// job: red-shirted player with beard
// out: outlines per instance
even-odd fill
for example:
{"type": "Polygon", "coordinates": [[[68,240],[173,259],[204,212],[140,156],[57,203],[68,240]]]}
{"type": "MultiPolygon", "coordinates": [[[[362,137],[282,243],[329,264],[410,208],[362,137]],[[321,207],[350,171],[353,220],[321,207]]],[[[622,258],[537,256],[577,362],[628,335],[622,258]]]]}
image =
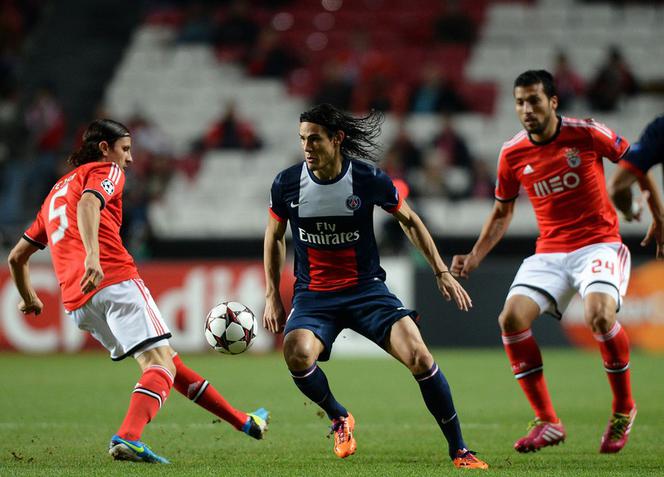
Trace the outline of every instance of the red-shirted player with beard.
{"type": "Polygon", "coordinates": [[[585,320],[597,340],[613,394],[613,412],[601,441],[600,453],[619,452],[625,444],[636,413],[630,382],[628,337],[615,318],[629,279],[630,254],[620,239],[617,216],[606,191],[602,160],[604,156],[613,162],[618,162],[629,148],[628,143],[605,126],[590,119],[581,121],[556,115],[558,101],[551,73],[543,70],[531,70],[522,74],[515,80],[513,93],[518,117],[525,129],[504,144],[500,152],[494,208],[471,252],[453,257],[452,272],[466,278],[504,235],[512,218],[516,198],[521,187],[526,191],[534,209],[540,231],[535,254],[523,262],[512,284],[499,320],[503,342],[515,376],[527,397],[535,414],[527,435],[516,441],[514,447],[519,452],[530,452],[563,442],[566,436],[564,428],[554,409],[544,379],[541,352],[530,330],[534,320],[545,312],[560,319],[573,295],[579,292],[584,302],[585,320]]]}
{"type": "Polygon", "coordinates": [[[61,178],[50,191],[32,224],[9,254],[10,271],[22,299],[18,305],[20,312],[39,314],[44,306],[30,283],[29,259],[33,253],[49,245],[56,275],[60,284],[64,307],[79,328],[89,332],[108,349],[112,360],[121,360],[129,356],[134,357],[143,372],[132,392],[127,413],[117,433],[110,439],[109,453],[114,459],[154,463],[170,463],[166,459],[154,453],[140,440],[143,429],[157,413],[173,387],[186,397],[255,439],[262,439],[267,429],[268,412],[261,408],[250,415],[235,409],[207,381],[185,365],[169,343],[171,334],[147,288],[141,279],[132,258],[123,245],[120,236],[122,217],[122,194],[125,182],[124,169],[132,162],[130,133],[126,127],[116,121],[103,119],[93,121],[85,131],[81,148],[70,156],[68,162],[76,168],[61,178]]]}

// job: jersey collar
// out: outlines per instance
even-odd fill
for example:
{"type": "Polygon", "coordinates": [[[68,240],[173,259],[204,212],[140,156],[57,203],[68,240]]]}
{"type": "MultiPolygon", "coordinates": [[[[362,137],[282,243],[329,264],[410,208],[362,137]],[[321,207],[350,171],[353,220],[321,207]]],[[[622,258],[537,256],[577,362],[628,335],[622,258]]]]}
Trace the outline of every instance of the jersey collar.
{"type": "Polygon", "coordinates": [[[305,169],[306,169],[308,174],[312,181],[318,184],[325,185],[332,184],[337,182],[343,178],[346,174],[349,168],[351,160],[345,157],[344,156],[342,163],[342,168],[340,173],[335,177],[329,180],[322,180],[316,177],[310,169],[304,164],[305,169]]]}
{"type": "Polygon", "coordinates": [[[543,146],[548,144],[554,141],[558,136],[560,132],[562,125],[563,120],[561,116],[556,115],[558,122],[556,130],[552,136],[552,137],[545,141],[540,142],[536,141],[531,137],[530,133],[528,133],[528,138],[531,143],[536,146],[543,146]]]}

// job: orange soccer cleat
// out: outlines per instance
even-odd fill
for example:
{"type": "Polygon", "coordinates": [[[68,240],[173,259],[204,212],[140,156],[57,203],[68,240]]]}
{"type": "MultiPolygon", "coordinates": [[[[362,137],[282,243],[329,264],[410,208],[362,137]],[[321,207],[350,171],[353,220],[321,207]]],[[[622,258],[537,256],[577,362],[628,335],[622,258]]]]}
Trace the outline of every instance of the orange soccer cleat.
{"type": "Polygon", "coordinates": [[[488,469],[488,464],[481,460],[476,457],[474,452],[466,449],[458,449],[456,456],[453,460],[453,463],[456,468],[479,469],[488,469]]]}
{"type": "Polygon", "coordinates": [[[334,452],[338,457],[343,458],[347,457],[355,453],[356,449],[356,441],[354,437],[354,431],[355,421],[352,415],[349,412],[347,417],[341,417],[337,418],[332,421],[332,428],[331,432],[334,436],[334,452]]]}

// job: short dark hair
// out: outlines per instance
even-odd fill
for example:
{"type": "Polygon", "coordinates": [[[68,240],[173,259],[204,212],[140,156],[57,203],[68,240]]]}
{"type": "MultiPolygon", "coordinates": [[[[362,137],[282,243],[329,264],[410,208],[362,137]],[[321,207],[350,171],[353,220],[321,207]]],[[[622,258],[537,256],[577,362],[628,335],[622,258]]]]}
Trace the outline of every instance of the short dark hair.
{"type": "Polygon", "coordinates": [[[67,160],[68,163],[75,167],[98,160],[103,156],[99,147],[99,142],[106,141],[111,148],[120,137],[129,137],[130,133],[127,127],[116,121],[109,119],[98,119],[90,123],[84,132],[82,138],[82,144],[80,148],[71,154],[67,160]]]}
{"type": "Polygon", "coordinates": [[[380,148],[376,140],[380,134],[384,116],[382,112],[374,110],[364,117],[354,117],[330,104],[324,103],[315,106],[300,114],[300,122],[310,122],[324,127],[329,138],[332,138],[337,131],[344,131],[345,137],[341,144],[341,154],[348,155],[358,158],[377,162],[374,153],[380,148]]]}
{"type": "Polygon", "coordinates": [[[546,70],[540,69],[542,70],[529,70],[524,72],[517,77],[514,82],[514,89],[517,87],[525,87],[535,85],[541,83],[543,87],[544,92],[548,98],[558,95],[555,84],[554,78],[552,74],[546,70]]]}

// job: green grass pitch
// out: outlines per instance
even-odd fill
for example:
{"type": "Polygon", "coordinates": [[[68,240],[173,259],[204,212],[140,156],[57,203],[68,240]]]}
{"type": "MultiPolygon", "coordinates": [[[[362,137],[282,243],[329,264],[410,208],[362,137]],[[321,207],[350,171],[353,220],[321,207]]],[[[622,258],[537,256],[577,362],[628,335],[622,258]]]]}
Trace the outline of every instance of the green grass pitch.
{"type": "MultiPolygon", "coordinates": [[[[185,362],[212,382],[234,405],[247,411],[265,405],[273,414],[267,439],[258,442],[221,423],[174,391],[153,423],[147,426],[143,438],[154,450],[172,460],[173,465],[165,466],[113,462],[105,450],[109,439],[120,423],[139,370],[132,359],[117,365],[100,352],[70,356],[28,356],[0,353],[0,475],[73,476],[157,475],[162,476],[411,476],[456,475],[460,472],[480,472],[454,469],[446,456],[444,439],[423,404],[418,387],[407,371],[394,360],[377,358],[339,358],[323,365],[337,398],[356,416],[357,454],[342,461],[332,454],[332,441],[326,437],[328,421],[294,388],[280,355],[252,356],[226,356],[211,354],[183,356],[185,362]]],[[[512,442],[522,435],[531,414],[501,349],[489,350],[438,350],[435,357],[450,381],[467,443],[492,465],[487,474],[501,476],[611,476],[616,475],[645,476],[664,475],[664,358],[635,353],[632,360],[633,384],[639,412],[628,446],[618,455],[598,455],[599,440],[609,416],[610,392],[598,353],[544,349],[545,368],[554,403],[568,430],[567,443],[535,454],[521,455],[512,450],[512,442]]]]}

